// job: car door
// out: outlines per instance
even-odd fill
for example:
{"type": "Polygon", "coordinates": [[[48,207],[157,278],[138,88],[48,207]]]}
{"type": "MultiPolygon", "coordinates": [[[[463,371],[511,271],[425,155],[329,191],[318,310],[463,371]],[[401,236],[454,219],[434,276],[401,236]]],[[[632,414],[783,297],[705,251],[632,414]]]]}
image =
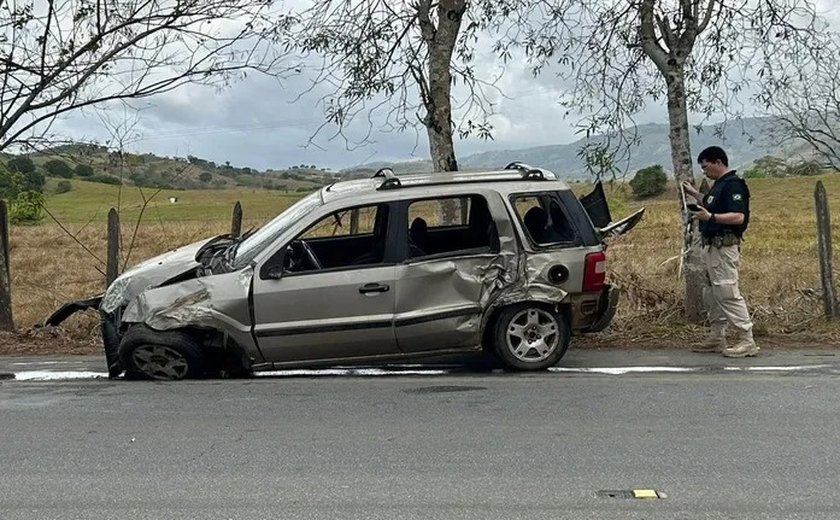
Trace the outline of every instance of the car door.
{"type": "Polygon", "coordinates": [[[258,269],[253,288],[254,335],[265,358],[275,363],[373,356],[398,352],[393,327],[394,310],[397,287],[389,218],[390,208],[386,203],[352,209],[369,216],[351,228],[348,217],[350,210],[334,212],[320,219],[279,251],[258,269]],[[318,267],[294,256],[306,257],[306,249],[322,252],[318,267]],[[366,244],[367,253],[354,257],[345,253],[357,249],[353,241],[366,244]]]}
{"type": "Polygon", "coordinates": [[[618,236],[626,233],[633,229],[641,220],[645,212],[645,208],[641,208],[630,215],[616,222],[613,223],[606,195],[604,191],[602,183],[598,181],[591,192],[584,196],[580,197],[580,202],[599,234],[600,238],[604,239],[609,237],[618,236]]]}
{"type": "Polygon", "coordinates": [[[479,345],[483,309],[481,300],[499,253],[497,228],[485,197],[481,195],[458,195],[404,201],[400,213],[400,224],[406,240],[406,259],[398,265],[396,275],[399,281],[396,296],[395,329],[400,350],[407,353],[440,350],[479,345]],[[448,211],[451,220],[447,222],[444,216],[448,211]]]}

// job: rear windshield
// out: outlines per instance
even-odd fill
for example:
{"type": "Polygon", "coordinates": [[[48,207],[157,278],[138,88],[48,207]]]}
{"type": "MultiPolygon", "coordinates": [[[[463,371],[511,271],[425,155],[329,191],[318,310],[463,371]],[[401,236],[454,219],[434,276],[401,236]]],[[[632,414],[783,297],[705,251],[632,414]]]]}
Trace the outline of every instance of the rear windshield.
{"type": "Polygon", "coordinates": [[[532,244],[537,246],[560,245],[575,245],[581,242],[577,229],[558,192],[543,192],[530,194],[516,194],[511,196],[511,202],[519,220],[532,244]]]}

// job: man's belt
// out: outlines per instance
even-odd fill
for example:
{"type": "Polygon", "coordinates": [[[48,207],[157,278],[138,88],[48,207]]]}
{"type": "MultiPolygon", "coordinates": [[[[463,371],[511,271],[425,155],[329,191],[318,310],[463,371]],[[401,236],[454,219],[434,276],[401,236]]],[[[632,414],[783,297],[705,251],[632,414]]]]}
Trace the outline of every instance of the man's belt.
{"type": "Polygon", "coordinates": [[[717,235],[711,237],[703,236],[702,239],[703,246],[711,246],[717,248],[728,246],[740,245],[742,239],[736,235],[728,233],[727,234],[717,235]]]}

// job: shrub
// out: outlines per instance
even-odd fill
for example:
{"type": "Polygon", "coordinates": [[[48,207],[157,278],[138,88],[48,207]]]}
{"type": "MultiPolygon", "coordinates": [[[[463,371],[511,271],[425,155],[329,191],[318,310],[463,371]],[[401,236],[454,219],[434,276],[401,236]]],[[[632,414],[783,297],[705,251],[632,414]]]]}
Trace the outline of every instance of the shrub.
{"type": "Polygon", "coordinates": [[[94,175],[88,178],[89,181],[113,185],[120,185],[122,184],[119,178],[109,175],[103,174],[101,175],[94,175]]]}
{"type": "Polygon", "coordinates": [[[821,165],[815,161],[801,161],[787,168],[787,175],[792,176],[813,176],[821,174],[821,165]]]}
{"type": "Polygon", "coordinates": [[[663,169],[660,165],[654,165],[638,171],[629,183],[634,195],[639,198],[655,196],[665,192],[667,181],[667,177],[663,169]]]}
{"type": "Polygon", "coordinates": [[[43,192],[43,188],[46,180],[43,174],[37,171],[33,171],[28,173],[23,174],[22,185],[24,190],[32,191],[43,192]]]}
{"type": "Polygon", "coordinates": [[[93,168],[89,165],[84,164],[80,164],[76,166],[75,171],[76,176],[81,177],[91,177],[95,174],[93,168]]]}
{"type": "Polygon", "coordinates": [[[42,193],[31,191],[23,191],[15,198],[10,200],[9,209],[9,219],[12,224],[37,224],[43,219],[44,197],[42,193]]]}
{"type": "MultiPolygon", "coordinates": [[[[9,171],[17,175],[17,181],[21,190],[42,192],[45,181],[44,175],[36,170],[36,167],[30,158],[22,156],[18,156],[8,161],[7,166],[9,171]]],[[[7,181],[3,186],[5,192],[5,185],[9,183],[7,181]]]]}
{"type": "Polygon", "coordinates": [[[21,192],[23,181],[23,175],[17,172],[4,167],[0,167],[0,198],[4,198],[11,199],[17,196],[21,192]]]}
{"type": "Polygon", "coordinates": [[[69,180],[63,180],[58,182],[55,193],[58,194],[66,193],[72,191],[72,186],[69,180]]]}
{"type": "Polygon", "coordinates": [[[787,173],[788,168],[785,160],[770,155],[757,159],[755,162],[756,168],[761,170],[765,175],[767,177],[784,177],[787,173]]]}
{"type": "Polygon", "coordinates": [[[746,179],[757,179],[766,178],[767,176],[764,170],[756,166],[745,171],[743,177],[746,179]]]}
{"type": "Polygon", "coordinates": [[[71,178],[73,175],[73,171],[67,163],[61,160],[54,159],[45,163],[45,168],[51,176],[67,178],[71,178]]]}
{"type": "Polygon", "coordinates": [[[24,175],[28,173],[34,172],[36,168],[33,162],[29,157],[23,156],[18,156],[11,159],[7,162],[7,166],[10,170],[18,172],[24,175]]]}

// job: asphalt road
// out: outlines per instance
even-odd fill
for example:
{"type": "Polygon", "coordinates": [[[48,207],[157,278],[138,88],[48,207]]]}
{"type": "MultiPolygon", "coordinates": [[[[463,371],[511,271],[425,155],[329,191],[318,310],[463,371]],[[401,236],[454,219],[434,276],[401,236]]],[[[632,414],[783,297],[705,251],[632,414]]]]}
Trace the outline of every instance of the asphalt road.
{"type": "Polygon", "coordinates": [[[98,380],[36,383],[8,381],[0,383],[0,519],[276,519],[359,519],[674,518],[840,518],[840,380],[835,369],[789,373],[708,372],[611,375],[564,373],[522,374],[482,373],[411,377],[260,378],[249,380],[155,383],[98,380]],[[598,490],[656,489],[667,499],[598,498],[598,490]]]}

